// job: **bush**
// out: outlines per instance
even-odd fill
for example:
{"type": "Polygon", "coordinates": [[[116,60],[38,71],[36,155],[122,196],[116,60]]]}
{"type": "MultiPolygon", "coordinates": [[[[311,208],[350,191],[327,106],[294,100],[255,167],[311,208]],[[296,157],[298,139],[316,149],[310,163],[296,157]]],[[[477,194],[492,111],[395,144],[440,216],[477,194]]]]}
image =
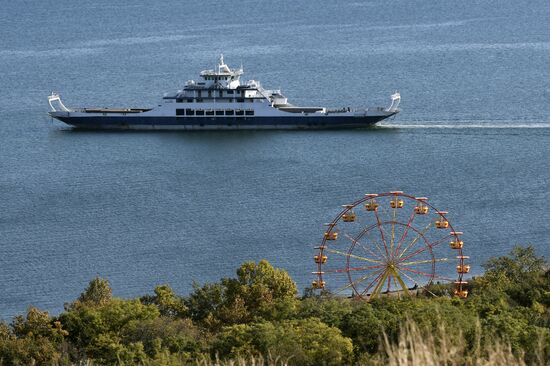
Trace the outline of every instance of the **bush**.
{"type": "Polygon", "coordinates": [[[226,278],[215,284],[206,284],[201,287],[194,283],[194,291],[185,301],[192,319],[212,329],[218,329],[221,325],[247,323],[256,320],[279,320],[289,318],[295,313],[298,302],[296,298],[297,290],[295,283],[284,270],[274,268],[265,259],[258,263],[246,262],[237,270],[237,278],[226,278]]]}
{"type": "Polygon", "coordinates": [[[327,326],[317,318],[311,318],[300,320],[287,320],[275,323],[267,322],[235,325],[224,328],[212,346],[212,352],[223,358],[234,358],[258,355],[284,360],[290,365],[334,365],[349,364],[352,359],[352,345],[351,340],[343,336],[339,329],[327,326]]]}

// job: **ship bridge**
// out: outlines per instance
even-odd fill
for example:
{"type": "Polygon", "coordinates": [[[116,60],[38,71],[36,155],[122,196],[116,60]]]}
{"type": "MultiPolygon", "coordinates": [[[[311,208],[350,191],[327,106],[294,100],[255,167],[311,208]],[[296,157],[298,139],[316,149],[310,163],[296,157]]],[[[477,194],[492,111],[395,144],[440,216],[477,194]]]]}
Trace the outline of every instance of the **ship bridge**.
{"type": "Polygon", "coordinates": [[[208,70],[204,70],[199,74],[203,81],[196,82],[193,80],[189,80],[186,84],[185,89],[194,89],[198,88],[211,89],[236,89],[241,85],[240,78],[244,71],[242,66],[238,69],[232,69],[224,63],[223,54],[220,57],[218,65],[214,69],[208,70]]]}
{"type": "Polygon", "coordinates": [[[280,90],[267,90],[262,87],[259,81],[253,80],[242,83],[239,79],[244,72],[241,64],[240,68],[231,69],[224,61],[223,55],[220,55],[219,61],[214,69],[204,70],[200,73],[201,80],[198,81],[192,80],[187,81],[183,89],[173,93],[166,93],[163,98],[168,102],[175,99],[176,102],[189,103],[216,102],[220,103],[227,102],[232,102],[241,103],[245,101],[249,102],[260,101],[268,101],[272,106],[287,105],[287,99],[282,94],[280,90]]]}

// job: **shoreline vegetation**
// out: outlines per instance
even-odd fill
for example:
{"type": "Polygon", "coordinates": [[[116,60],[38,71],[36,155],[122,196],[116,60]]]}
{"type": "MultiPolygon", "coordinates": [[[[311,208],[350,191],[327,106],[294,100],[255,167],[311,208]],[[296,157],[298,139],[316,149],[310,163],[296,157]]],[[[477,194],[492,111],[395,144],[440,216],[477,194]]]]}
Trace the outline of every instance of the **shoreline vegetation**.
{"type": "Polygon", "coordinates": [[[550,270],[545,259],[536,255],[533,248],[517,246],[506,256],[492,258],[484,264],[485,273],[468,281],[468,299],[451,298],[452,286],[434,284],[426,292],[410,298],[384,297],[368,302],[323,293],[319,295],[309,289],[299,298],[296,285],[285,270],[274,268],[266,261],[244,263],[237,270],[235,278],[223,278],[219,282],[193,285],[193,291],[187,296],[179,296],[167,285],[157,286],[152,294],[132,299],[114,298],[108,280],[98,277],[92,280],[78,299],[65,305],[63,312],[56,317],[31,306],[25,315],[16,316],[10,323],[0,322],[0,365],[145,365],[363,365],[367,366],[390,365],[462,365],[466,366],[519,365],[548,365],[550,361],[550,270]]]}

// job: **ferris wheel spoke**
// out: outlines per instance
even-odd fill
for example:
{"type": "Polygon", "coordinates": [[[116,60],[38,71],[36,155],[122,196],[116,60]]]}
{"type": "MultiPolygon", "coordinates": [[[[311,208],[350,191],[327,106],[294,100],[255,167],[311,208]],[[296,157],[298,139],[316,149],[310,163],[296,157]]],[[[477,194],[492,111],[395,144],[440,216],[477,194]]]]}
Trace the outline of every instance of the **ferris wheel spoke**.
{"type": "Polygon", "coordinates": [[[393,255],[397,255],[399,252],[399,250],[404,241],[408,234],[408,232],[415,217],[415,212],[414,209],[407,223],[404,231],[399,241],[395,251],[393,255]]]}
{"type": "Polygon", "coordinates": [[[351,287],[353,287],[362,282],[381,272],[382,271],[375,271],[370,273],[369,273],[364,276],[360,277],[359,279],[355,280],[340,288],[336,290],[336,293],[338,293],[351,287]]]}
{"type": "MultiPolygon", "coordinates": [[[[359,243],[361,239],[365,236],[367,240],[373,243],[375,248],[377,249],[380,255],[381,256],[375,255],[374,256],[376,257],[383,258],[387,257],[384,254],[378,241],[374,240],[369,236],[369,232],[377,226],[379,224],[375,223],[377,224],[374,224],[364,228],[355,238],[349,240],[355,241],[359,243]]],[[[350,236],[346,234],[349,238],[350,236]]]]}
{"type": "Polygon", "coordinates": [[[399,256],[400,259],[420,238],[424,236],[427,231],[428,231],[432,224],[431,221],[423,230],[422,232],[417,233],[417,235],[407,246],[399,256]]]}
{"type": "Polygon", "coordinates": [[[395,226],[397,211],[397,204],[393,209],[392,216],[393,216],[391,224],[391,234],[390,249],[390,253],[394,254],[393,253],[393,249],[395,242],[395,226]]]}
{"type": "Polygon", "coordinates": [[[382,263],[381,261],[369,258],[359,256],[349,253],[347,253],[340,251],[328,248],[327,247],[326,251],[329,252],[336,254],[361,260],[376,263],[382,263]]]}
{"type": "Polygon", "coordinates": [[[427,263],[442,262],[446,262],[450,260],[450,258],[440,258],[436,259],[431,259],[421,260],[409,262],[400,262],[399,265],[403,265],[405,266],[421,264],[427,263]]]}
{"type": "Polygon", "coordinates": [[[402,260],[406,260],[411,258],[427,250],[428,249],[432,249],[438,245],[442,243],[447,239],[451,237],[450,233],[449,235],[432,243],[426,243],[428,244],[424,247],[417,250],[411,254],[410,254],[404,258],[400,259],[402,260]]]}
{"type": "Polygon", "coordinates": [[[381,238],[384,245],[385,253],[386,251],[386,256],[389,257],[389,253],[388,250],[387,245],[382,227],[382,225],[378,214],[377,211],[374,211],[377,223],[378,228],[380,232],[381,238]]]}
{"type": "Polygon", "coordinates": [[[398,268],[398,271],[404,276],[408,279],[414,284],[418,286],[418,284],[423,282],[422,279],[423,278],[419,278],[422,280],[418,281],[418,279],[413,278],[408,274],[401,269],[398,268]]]}
{"type": "Polygon", "coordinates": [[[431,273],[415,270],[409,268],[403,267],[401,267],[402,270],[410,272],[423,276],[433,278],[431,279],[436,278],[448,281],[454,281],[453,279],[435,274],[436,273],[431,273]]]}
{"type": "Polygon", "coordinates": [[[354,238],[347,234],[343,235],[348,239],[354,244],[358,245],[371,255],[380,259],[384,258],[382,257],[381,257],[365,246],[358,240],[354,238]]]}
{"type": "Polygon", "coordinates": [[[334,269],[324,270],[325,273],[346,273],[352,271],[362,271],[371,269],[375,269],[379,268],[384,267],[384,263],[379,265],[370,266],[354,267],[346,268],[334,269]]]}
{"type": "Polygon", "coordinates": [[[386,271],[384,270],[378,274],[376,278],[373,279],[373,282],[372,280],[366,288],[365,286],[365,288],[360,295],[361,296],[362,296],[367,293],[368,293],[368,291],[376,282],[377,281],[384,275],[386,271]]]}
{"type": "Polygon", "coordinates": [[[363,235],[366,237],[367,241],[372,242],[380,255],[380,258],[386,258],[386,257],[382,248],[382,247],[378,241],[373,239],[369,234],[370,234],[370,228],[369,230],[365,230],[363,234],[362,232],[362,237],[363,235]]]}

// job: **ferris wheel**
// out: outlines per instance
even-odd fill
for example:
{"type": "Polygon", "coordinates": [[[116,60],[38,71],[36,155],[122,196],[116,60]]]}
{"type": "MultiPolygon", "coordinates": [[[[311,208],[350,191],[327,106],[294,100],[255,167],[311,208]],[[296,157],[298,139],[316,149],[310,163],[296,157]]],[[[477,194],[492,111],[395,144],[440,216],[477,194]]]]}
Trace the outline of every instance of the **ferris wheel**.
{"type": "Polygon", "coordinates": [[[312,273],[317,277],[312,283],[313,289],[325,289],[335,293],[351,292],[353,297],[369,300],[386,295],[395,296],[410,295],[434,283],[452,283],[454,296],[466,298],[468,294],[463,276],[470,271],[470,265],[465,263],[470,258],[462,254],[464,243],[461,239],[462,232],[455,231],[448,217],[448,212],[439,210],[427,202],[429,198],[412,196],[399,191],[378,194],[367,194],[362,198],[350,204],[344,205],[342,210],[331,222],[327,223],[320,245],[315,248],[314,261],[318,269],[312,273]]]}

